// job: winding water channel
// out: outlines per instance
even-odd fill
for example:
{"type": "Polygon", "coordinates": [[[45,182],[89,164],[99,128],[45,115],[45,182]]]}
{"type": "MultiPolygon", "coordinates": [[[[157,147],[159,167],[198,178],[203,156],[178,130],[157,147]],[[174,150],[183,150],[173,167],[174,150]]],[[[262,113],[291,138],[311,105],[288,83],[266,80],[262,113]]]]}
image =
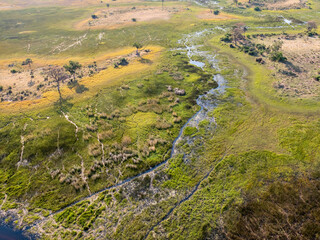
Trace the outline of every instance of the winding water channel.
{"type": "MultiPolygon", "coordinates": [[[[204,144],[205,139],[201,135],[191,136],[186,136],[183,134],[186,127],[193,127],[198,128],[200,123],[205,120],[208,124],[206,126],[206,131],[210,132],[214,130],[216,126],[215,120],[211,113],[217,106],[217,96],[224,94],[227,88],[226,81],[222,75],[218,74],[213,76],[213,80],[218,84],[218,88],[213,88],[197,98],[196,103],[200,106],[200,110],[187,121],[185,125],[181,128],[178,136],[173,142],[170,157],[164,161],[150,169],[133,177],[124,180],[112,186],[105,188],[69,205],[64,208],[52,213],[45,218],[37,221],[32,224],[25,227],[24,230],[26,231],[37,225],[49,217],[75,205],[80,202],[90,198],[102,192],[122,186],[140,177],[142,177],[152,172],[155,172],[166,167],[167,162],[172,158],[180,154],[183,156],[186,163],[193,157],[197,157],[197,148],[202,147],[204,144]],[[191,152],[185,153],[183,146],[187,144],[191,147],[191,152]]],[[[210,66],[212,69],[219,70],[216,57],[212,52],[201,50],[205,36],[214,34],[215,32],[225,30],[218,27],[214,29],[207,29],[186,35],[185,37],[178,42],[183,47],[171,50],[187,54],[189,59],[189,63],[200,68],[205,71],[206,67],[210,66]],[[196,59],[205,59],[201,61],[196,59]]],[[[0,225],[0,239],[36,239],[36,237],[25,237],[22,231],[16,231],[9,227],[0,225]]],[[[145,237],[146,239],[149,233],[164,220],[169,217],[173,210],[183,202],[189,199],[196,191],[201,182],[207,178],[213,169],[212,167],[200,181],[182,200],[172,207],[168,213],[155,225],[150,228],[145,237]]]]}
{"type": "MultiPolygon", "coordinates": [[[[192,117],[188,121],[180,130],[179,134],[173,143],[170,157],[161,163],[150,169],[133,177],[127,179],[112,186],[105,188],[67,206],[59,211],[51,213],[48,217],[38,221],[24,228],[27,231],[49,217],[77,204],[78,203],[107,190],[113,189],[126,184],[138,178],[146,175],[159,169],[167,163],[172,158],[179,154],[183,154],[185,160],[187,163],[193,154],[194,156],[196,147],[194,141],[203,141],[201,136],[192,137],[186,136],[183,133],[185,128],[189,126],[199,128],[199,123],[204,120],[208,120],[207,131],[213,130],[216,126],[214,117],[209,114],[217,106],[214,95],[216,96],[224,93],[226,88],[226,82],[222,75],[218,74],[213,76],[213,80],[218,83],[218,87],[212,89],[204,94],[199,96],[196,101],[200,108],[200,110],[192,117]],[[184,153],[183,146],[185,143],[189,144],[193,149],[189,154],[184,153]]],[[[217,62],[215,55],[211,55],[209,52],[198,50],[203,46],[195,44],[207,34],[212,34],[214,30],[210,30],[205,30],[187,35],[179,42],[185,48],[176,49],[173,51],[181,51],[182,53],[186,53],[189,59],[189,63],[198,67],[199,67],[203,70],[207,63],[194,60],[194,56],[206,60],[212,68],[217,68],[217,62]]],[[[0,239],[6,239],[5,236],[9,239],[36,239],[36,237],[25,237],[22,231],[15,231],[7,226],[0,227],[0,239]],[[3,234],[3,238],[1,234],[3,234]]],[[[197,189],[200,183],[200,181],[191,192],[176,205],[174,206],[166,216],[168,217],[173,210],[175,208],[180,204],[190,198],[197,189]]],[[[210,171],[201,181],[209,176],[210,171]]],[[[201,142],[200,146],[204,143],[201,142]]],[[[153,226],[150,232],[155,226],[153,226]]]]}

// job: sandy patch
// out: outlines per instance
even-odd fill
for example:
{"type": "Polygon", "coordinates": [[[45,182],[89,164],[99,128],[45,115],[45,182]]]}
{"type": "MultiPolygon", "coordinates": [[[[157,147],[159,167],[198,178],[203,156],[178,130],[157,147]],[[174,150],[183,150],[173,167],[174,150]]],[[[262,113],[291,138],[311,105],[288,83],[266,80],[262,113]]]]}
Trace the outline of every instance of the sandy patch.
{"type": "Polygon", "coordinates": [[[215,15],[211,10],[207,10],[202,12],[197,16],[199,19],[208,20],[217,20],[215,21],[224,20],[228,20],[237,19],[237,17],[232,15],[221,12],[217,15],[215,15]]]}
{"type": "Polygon", "coordinates": [[[104,6],[108,3],[110,4],[127,3],[138,2],[141,0],[118,0],[115,2],[111,0],[106,1],[96,0],[1,0],[0,6],[0,10],[7,10],[19,8],[37,7],[54,6],[78,6],[99,5],[104,6]]]}
{"type": "MultiPolygon", "coordinates": [[[[319,99],[320,93],[320,82],[315,80],[315,76],[320,75],[320,38],[316,37],[309,37],[303,36],[294,38],[290,41],[288,37],[283,36],[279,39],[284,42],[281,50],[288,61],[285,63],[274,63],[267,59],[267,67],[274,70],[278,81],[274,83],[274,87],[276,88],[280,95],[287,97],[319,99]]],[[[268,38],[258,41],[267,45],[271,45],[274,40],[279,40],[277,36],[276,37],[268,38]]]]}
{"type": "Polygon", "coordinates": [[[248,1],[250,0],[240,0],[239,2],[245,5],[247,4],[251,5],[251,7],[259,6],[270,10],[277,10],[294,9],[305,8],[306,6],[307,0],[265,0],[267,1],[254,0],[248,1]]]}
{"type": "Polygon", "coordinates": [[[304,4],[307,2],[303,0],[287,0],[285,1],[281,1],[271,4],[267,4],[267,7],[270,9],[292,9],[302,7],[304,7],[304,4]]]}
{"type": "Polygon", "coordinates": [[[148,22],[158,20],[169,20],[172,15],[179,12],[183,10],[182,8],[178,7],[167,7],[163,9],[160,7],[123,7],[119,8],[114,8],[99,10],[95,14],[99,19],[94,19],[90,18],[75,24],[75,28],[79,30],[88,29],[102,29],[100,28],[112,29],[130,25],[138,24],[140,22],[148,22]]]}

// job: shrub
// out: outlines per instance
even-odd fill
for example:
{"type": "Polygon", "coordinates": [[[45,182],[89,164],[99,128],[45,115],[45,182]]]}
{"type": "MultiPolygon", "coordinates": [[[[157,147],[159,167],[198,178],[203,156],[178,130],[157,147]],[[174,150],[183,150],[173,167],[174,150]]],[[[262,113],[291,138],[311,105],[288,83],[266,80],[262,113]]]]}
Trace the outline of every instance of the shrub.
{"type": "Polygon", "coordinates": [[[3,91],[3,86],[0,86],[0,92],[3,91]]]}
{"type": "Polygon", "coordinates": [[[98,134],[98,136],[100,140],[111,139],[114,135],[112,130],[107,130],[109,131],[105,131],[103,132],[98,134]]]}
{"type": "Polygon", "coordinates": [[[125,66],[129,64],[129,62],[124,58],[122,58],[118,64],[122,66],[125,66]]]}
{"type": "Polygon", "coordinates": [[[309,37],[312,37],[318,35],[317,32],[313,31],[311,31],[307,33],[309,37]]]}
{"type": "Polygon", "coordinates": [[[101,148],[99,144],[90,144],[88,147],[88,152],[90,156],[92,156],[96,157],[100,155],[101,153],[101,148]]]}
{"type": "Polygon", "coordinates": [[[9,72],[11,72],[13,74],[17,73],[17,70],[13,69],[9,72]]]}
{"type": "Polygon", "coordinates": [[[219,15],[220,11],[218,10],[216,10],[212,13],[214,13],[214,15],[219,15]]]}
{"type": "Polygon", "coordinates": [[[272,60],[270,61],[279,62],[284,62],[288,59],[287,58],[283,56],[282,52],[273,52],[271,55],[270,59],[272,60]]]}
{"type": "Polygon", "coordinates": [[[257,11],[261,11],[261,10],[259,7],[255,7],[254,10],[257,11]]]}
{"type": "Polygon", "coordinates": [[[164,120],[160,120],[156,123],[155,127],[160,130],[167,129],[172,127],[172,124],[163,119],[164,120]]]}
{"type": "Polygon", "coordinates": [[[186,136],[190,136],[194,134],[198,131],[196,127],[191,127],[189,126],[185,128],[184,131],[184,135],[186,136]]]}
{"type": "Polygon", "coordinates": [[[137,21],[136,18],[132,18],[132,21],[135,22],[137,21]]]}
{"type": "Polygon", "coordinates": [[[221,41],[229,43],[232,42],[232,38],[230,33],[227,33],[225,36],[220,39],[221,41]]]}
{"type": "Polygon", "coordinates": [[[90,16],[93,18],[91,19],[98,19],[98,16],[94,14],[90,16]]]}

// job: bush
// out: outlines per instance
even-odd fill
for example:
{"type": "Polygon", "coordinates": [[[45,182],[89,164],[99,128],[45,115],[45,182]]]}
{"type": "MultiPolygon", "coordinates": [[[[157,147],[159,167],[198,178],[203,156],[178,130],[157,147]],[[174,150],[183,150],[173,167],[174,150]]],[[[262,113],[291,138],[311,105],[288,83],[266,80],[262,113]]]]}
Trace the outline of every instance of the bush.
{"type": "Polygon", "coordinates": [[[219,15],[220,11],[218,10],[216,10],[212,13],[214,13],[214,15],[219,15]]]}
{"type": "MultiPolygon", "coordinates": [[[[320,81],[320,75],[318,76],[316,76],[315,79],[316,81],[320,81]]],[[[1,91],[1,86],[0,89],[1,91]]]]}
{"type": "Polygon", "coordinates": [[[122,144],[123,146],[127,146],[131,144],[132,142],[131,138],[128,136],[124,136],[122,140],[122,144]]]}
{"type": "Polygon", "coordinates": [[[287,58],[283,56],[282,52],[273,52],[271,55],[270,59],[272,60],[270,61],[279,62],[284,62],[288,59],[287,58]]]}
{"type": "Polygon", "coordinates": [[[196,133],[198,130],[196,127],[191,127],[189,126],[185,128],[184,131],[184,135],[186,136],[190,136],[196,133]]]}
{"type": "Polygon", "coordinates": [[[257,56],[258,55],[258,51],[254,48],[250,48],[248,52],[249,55],[253,56],[257,56]]]}
{"type": "Polygon", "coordinates": [[[258,44],[257,43],[256,48],[261,51],[265,51],[266,50],[266,46],[263,44],[258,44]]]}
{"type": "Polygon", "coordinates": [[[229,43],[232,41],[231,34],[229,33],[228,32],[225,36],[220,39],[221,41],[229,43]]]}
{"type": "Polygon", "coordinates": [[[137,21],[136,18],[132,18],[132,21],[135,22],[137,21]]]}
{"type": "Polygon", "coordinates": [[[261,11],[261,10],[259,7],[255,7],[254,10],[257,11],[261,11]]]}
{"type": "Polygon", "coordinates": [[[11,72],[13,74],[17,73],[17,70],[13,69],[9,72],[11,72]]]}
{"type": "Polygon", "coordinates": [[[93,18],[91,19],[98,19],[98,16],[94,14],[90,16],[93,18]]]}
{"type": "Polygon", "coordinates": [[[124,58],[122,58],[118,64],[118,65],[125,66],[129,64],[129,62],[124,58]]]}
{"type": "Polygon", "coordinates": [[[3,91],[3,86],[0,86],[0,92],[3,91]]]}
{"type": "Polygon", "coordinates": [[[309,31],[308,34],[309,37],[312,37],[318,35],[317,32],[312,31],[314,32],[309,31]]]}

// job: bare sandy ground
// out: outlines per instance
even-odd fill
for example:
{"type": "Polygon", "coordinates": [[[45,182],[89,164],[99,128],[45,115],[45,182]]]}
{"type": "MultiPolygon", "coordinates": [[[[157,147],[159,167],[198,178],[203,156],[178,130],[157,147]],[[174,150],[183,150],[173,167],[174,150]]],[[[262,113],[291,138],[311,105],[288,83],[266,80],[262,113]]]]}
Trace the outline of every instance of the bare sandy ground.
{"type": "Polygon", "coordinates": [[[268,4],[267,7],[270,9],[287,9],[303,7],[306,1],[304,0],[303,1],[297,0],[286,0],[284,1],[280,1],[272,4],[268,4]]]}
{"type": "Polygon", "coordinates": [[[109,29],[117,28],[136,24],[140,22],[148,22],[156,20],[169,20],[172,15],[179,12],[183,10],[181,7],[167,7],[163,9],[160,7],[121,7],[117,8],[113,8],[109,9],[107,8],[100,10],[95,13],[98,17],[98,19],[91,19],[93,18],[86,19],[74,25],[76,29],[81,30],[91,28],[96,29],[100,29],[104,28],[109,29]]]}
{"type": "MultiPolygon", "coordinates": [[[[306,4],[307,0],[284,0],[272,1],[270,0],[268,4],[268,1],[256,1],[254,2],[258,2],[261,4],[265,7],[271,10],[291,9],[293,9],[301,8],[305,7],[305,2],[306,4]]],[[[248,0],[239,0],[240,3],[245,4],[251,4],[249,3],[250,1],[248,0]]],[[[251,3],[253,2],[252,0],[251,3]]],[[[252,5],[254,6],[253,3],[252,5]]]]}
{"type": "MultiPolygon", "coordinates": [[[[276,71],[276,78],[279,80],[273,86],[278,89],[279,92],[285,96],[305,98],[318,98],[320,93],[320,82],[315,80],[315,76],[320,75],[320,37],[309,37],[305,36],[290,40],[283,36],[279,39],[284,43],[281,50],[288,61],[287,63],[275,63],[268,60],[266,65],[270,68],[276,71]]],[[[275,40],[279,40],[278,36],[277,37],[267,38],[260,42],[270,46],[275,40]]]]}

